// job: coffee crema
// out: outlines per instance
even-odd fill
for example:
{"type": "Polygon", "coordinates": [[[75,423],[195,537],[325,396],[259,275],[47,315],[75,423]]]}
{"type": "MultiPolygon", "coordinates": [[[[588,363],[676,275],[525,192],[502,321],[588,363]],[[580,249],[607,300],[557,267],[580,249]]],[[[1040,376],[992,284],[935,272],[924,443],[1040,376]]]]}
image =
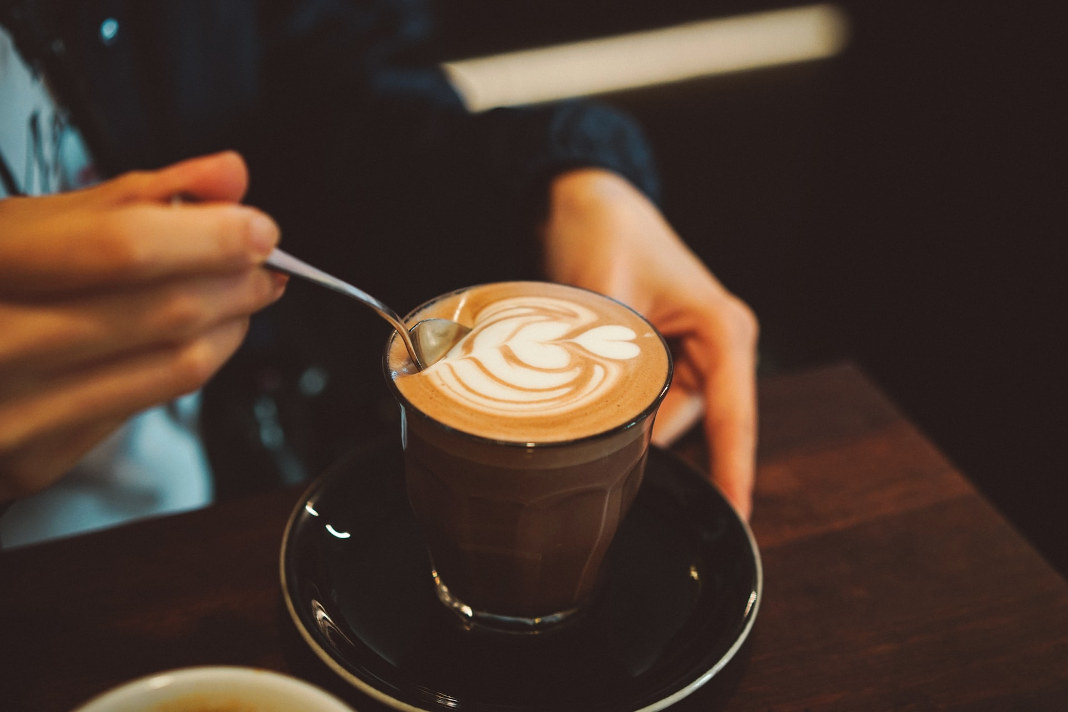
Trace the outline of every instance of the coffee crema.
{"type": "Polygon", "coordinates": [[[598,434],[630,422],[657,400],[670,375],[667,350],[658,333],[638,314],[618,302],[589,291],[551,283],[513,282],[478,286],[446,295],[409,316],[409,325],[430,317],[447,318],[472,327],[472,331],[439,362],[419,373],[396,338],[390,352],[389,369],[399,392],[422,413],[452,428],[490,439],[520,442],[561,442],[598,434]]]}

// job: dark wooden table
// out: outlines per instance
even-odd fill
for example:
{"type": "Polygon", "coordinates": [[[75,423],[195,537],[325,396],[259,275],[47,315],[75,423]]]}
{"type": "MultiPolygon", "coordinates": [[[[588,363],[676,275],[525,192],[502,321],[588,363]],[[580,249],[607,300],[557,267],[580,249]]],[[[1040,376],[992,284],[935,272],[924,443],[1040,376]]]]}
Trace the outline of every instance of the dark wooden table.
{"type": "MultiPolygon", "coordinates": [[[[1068,585],[859,371],[846,364],[762,381],[760,466],[753,527],[762,552],[767,590],[747,649],[725,673],[676,706],[684,710],[1068,710],[1068,585]]],[[[241,664],[276,669],[307,678],[348,698],[360,712],[382,709],[348,688],[317,662],[297,637],[282,606],[277,563],[283,526],[301,492],[284,490],[203,510],[0,554],[0,710],[7,712],[65,712],[91,696],[128,679],[176,667],[209,664],[241,664]]],[[[694,443],[686,443],[683,454],[698,457],[694,443]]]]}

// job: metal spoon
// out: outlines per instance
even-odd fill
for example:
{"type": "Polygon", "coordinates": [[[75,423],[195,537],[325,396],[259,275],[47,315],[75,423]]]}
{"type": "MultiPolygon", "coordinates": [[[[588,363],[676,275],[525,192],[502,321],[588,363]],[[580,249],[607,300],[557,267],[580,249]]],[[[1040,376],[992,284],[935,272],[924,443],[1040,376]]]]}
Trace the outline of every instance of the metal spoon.
{"type": "Polygon", "coordinates": [[[296,258],[277,248],[267,257],[265,266],[273,270],[309,280],[323,286],[356,299],[372,309],[389,322],[397,332],[418,369],[423,370],[437,362],[472,329],[451,320],[437,318],[421,320],[408,331],[398,314],[385,304],[363,291],[296,258]]]}

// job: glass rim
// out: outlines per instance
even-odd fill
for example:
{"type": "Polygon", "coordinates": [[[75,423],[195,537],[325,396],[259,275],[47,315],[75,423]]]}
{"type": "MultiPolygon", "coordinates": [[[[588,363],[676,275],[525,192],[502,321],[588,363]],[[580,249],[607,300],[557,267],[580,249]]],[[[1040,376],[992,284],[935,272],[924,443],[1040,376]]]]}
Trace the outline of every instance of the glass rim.
{"type": "Polygon", "coordinates": [[[673,379],[674,365],[671,351],[663,335],[646,317],[628,305],[614,298],[584,287],[536,280],[504,280],[500,282],[485,282],[449,291],[428,300],[409,311],[401,320],[410,329],[409,323],[414,314],[427,308],[435,303],[462,292],[496,284],[517,283],[550,284],[590,293],[619,305],[633,314],[646,324],[658,338],[666,357],[666,370],[662,387],[644,408],[620,424],[599,432],[572,439],[536,442],[500,439],[477,434],[446,424],[424,412],[401,392],[389,364],[389,355],[398,333],[393,329],[387,338],[382,360],[383,372],[390,390],[407,412],[414,412],[424,420],[449,433],[453,433],[480,443],[499,446],[542,450],[592,442],[619,434],[641,424],[656,412],[666,396],[673,379]]]}

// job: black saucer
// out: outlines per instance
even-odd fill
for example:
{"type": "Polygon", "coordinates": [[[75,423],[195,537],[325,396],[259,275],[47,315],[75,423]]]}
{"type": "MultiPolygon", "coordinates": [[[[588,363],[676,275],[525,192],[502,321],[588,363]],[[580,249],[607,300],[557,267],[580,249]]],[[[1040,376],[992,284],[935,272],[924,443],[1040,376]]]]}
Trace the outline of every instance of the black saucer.
{"type": "Polygon", "coordinates": [[[644,484],[613,545],[601,594],[584,618],[539,636],[464,631],[434,595],[428,560],[406,500],[400,447],[354,453],[330,469],[300,500],[285,531],[281,555],[282,588],[290,615],[309,646],[336,673],[369,696],[399,710],[465,710],[502,712],[660,710],[688,695],[719,673],[743,645],[756,617],[762,590],[761,563],[752,535],[721,495],[687,464],[662,450],[651,451],[644,484]]]}

